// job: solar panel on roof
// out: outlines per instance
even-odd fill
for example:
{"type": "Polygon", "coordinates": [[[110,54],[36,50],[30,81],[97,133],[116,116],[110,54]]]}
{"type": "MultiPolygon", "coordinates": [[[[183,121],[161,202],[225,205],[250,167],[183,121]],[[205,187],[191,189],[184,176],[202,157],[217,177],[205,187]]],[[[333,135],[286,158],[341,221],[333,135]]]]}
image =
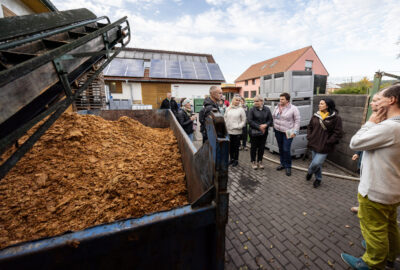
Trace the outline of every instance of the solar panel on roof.
{"type": "Polygon", "coordinates": [[[197,78],[195,69],[192,62],[185,62],[181,61],[180,63],[182,71],[182,75],[183,79],[192,79],[196,80],[197,78]]]}
{"type": "Polygon", "coordinates": [[[207,63],[208,68],[210,72],[212,80],[220,80],[225,81],[224,77],[220,69],[218,64],[211,63],[207,63]]]}
{"type": "Polygon", "coordinates": [[[144,77],[144,72],[143,61],[144,60],[115,58],[105,70],[104,75],[108,76],[129,77],[144,77]]]}
{"type": "Polygon", "coordinates": [[[126,68],[126,66],[124,62],[123,64],[123,59],[115,58],[110,64],[110,66],[104,74],[104,75],[113,76],[124,76],[126,68]]]}
{"type": "Polygon", "coordinates": [[[206,63],[194,62],[195,70],[196,68],[197,78],[200,80],[211,80],[210,74],[208,70],[206,63]]]}
{"type": "Polygon", "coordinates": [[[170,78],[176,78],[181,79],[182,77],[181,72],[180,65],[178,61],[166,61],[166,66],[167,76],[165,77],[170,78]]]}
{"type": "Polygon", "coordinates": [[[144,60],[132,59],[124,59],[127,66],[127,68],[125,72],[125,76],[128,77],[143,77],[144,75],[144,63],[143,65],[144,60]]]}
{"type": "Polygon", "coordinates": [[[154,60],[151,60],[150,74],[148,75],[152,78],[166,78],[165,65],[165,60],[158,60],[152,59],[154,60]]]}

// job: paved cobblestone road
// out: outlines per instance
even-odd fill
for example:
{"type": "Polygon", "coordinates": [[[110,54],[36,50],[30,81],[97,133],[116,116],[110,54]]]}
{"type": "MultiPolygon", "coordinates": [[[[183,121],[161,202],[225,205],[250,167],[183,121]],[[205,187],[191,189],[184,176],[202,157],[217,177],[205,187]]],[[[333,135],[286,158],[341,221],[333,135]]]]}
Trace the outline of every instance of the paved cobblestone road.
{"type": "MultiPolygon", "coordinates": [[[[305,181],[305,172],[293,170],[291,177],[287,177],[283,171],[275,171],[277,164],[264,160],[265,170],[254,170],[250,168],[249,151],[240,151],[239,167],[229,169],[229,189],[230,195],[229,218],[226,230],[226,269],[349,269],[340,257],[340,253],[345,252],[359,257],[364,253],[361,244],[362,237],[357,216],[349,211],[350,207],[356,205],[357,182],[324,176],[322,184],[318,189],[314,189],[312,185],[313,180],[305,181]]],[[[305,166],[308,162],[297,158],[293,165],[305,166]]],[[[327,171],[334,171],[341,174],[345,174],[332,167],[325,165],[327,171]]],[[[266,151],[267,155],[277,160],[280,156],[271,154],[266,151]]],[[[400,269],[397,264],[395,269],[400,269]]]]}

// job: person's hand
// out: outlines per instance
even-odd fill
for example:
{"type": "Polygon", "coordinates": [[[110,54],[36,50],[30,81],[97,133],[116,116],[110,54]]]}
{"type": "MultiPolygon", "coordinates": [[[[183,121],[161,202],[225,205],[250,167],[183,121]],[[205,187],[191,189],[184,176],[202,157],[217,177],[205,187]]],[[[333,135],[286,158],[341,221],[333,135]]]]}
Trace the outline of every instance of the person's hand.
{"type": "Polygon", "coordinates": [[[193,116],[190,118],[193,122],[196,118],[196,116],[193,116]]]}
{"type": "Polygon", "coordinates": [[[358,159],[359,157],[359,155],[358,154],[354,154],[352,157],[352,159],[353,161],[358,159]]]}
{"type": "Polygon", "coordinates": [[[385,120],[386,120],[387,109],[384,107],[382,107],[378,109],[378,111],[372,113],[369,119],[369,121],[377,124],[385,120]]]}
{"type": "Polygon", "coordinates": [[[292,134],[291,137],[292,138],[296,137],[296,134],[292,134]]]}

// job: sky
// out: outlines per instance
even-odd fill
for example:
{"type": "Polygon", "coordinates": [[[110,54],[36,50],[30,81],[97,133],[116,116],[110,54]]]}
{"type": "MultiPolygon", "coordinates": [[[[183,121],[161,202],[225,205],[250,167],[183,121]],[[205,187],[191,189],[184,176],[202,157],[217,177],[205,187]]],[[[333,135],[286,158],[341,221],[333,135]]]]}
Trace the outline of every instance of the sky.
{"type": "Polygon", "coordinates": [[[312,45],[330,75],[328,81],[336,83],[353,80],[358,80],[365,76],[372,78],[375,72],[379,70],[400,75],[400,43],[400,7],[399,0],[266,0],[262,1],[250,0],[196,0],[190,1],[174,0],[52,0],[53,4],[60,10],[87,8],[99,16],[108,16],[112,22],[127,15],[131,27],[132,37],[129,47],[212,54],[222,71],[227,83],[231,83],[251,65],[304,47],[312,45]]]}

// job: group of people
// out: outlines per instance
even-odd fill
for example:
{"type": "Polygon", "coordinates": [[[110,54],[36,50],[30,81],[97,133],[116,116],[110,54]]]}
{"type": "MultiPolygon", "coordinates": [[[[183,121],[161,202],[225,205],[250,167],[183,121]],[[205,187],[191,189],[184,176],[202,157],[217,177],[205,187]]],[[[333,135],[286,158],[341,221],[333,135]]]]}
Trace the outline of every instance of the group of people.
{"type": "MultiPolygon", "coordinates": [[[[400,84],[396,84],[381,91],[372,98],[371,107],[373,112],[369,119],[351,139],[350,148],[356,152],[354,160],[362,156],[360,179],[358,190],[358,199],[359,203],[358,214],[362,234],[364,238],[362,244],[365,249],[364,255],[360,258],[345,253],[341,254],[342,259],[354,269],[385,269],[386,265],[393,267],[395,259],[400,253],[400,235],[397,222],[397,209],[400,204],[400,164],[399,160],[400,146],[400,84]]],[[[233,167],[238,165],[240,141],[248,123],[251,145],[251,165],[253,169],[264,169],[262,162],[269,127],[273,127],[280,154],[280,164],[276,170],[286,170],[286,175],[290,176],[292,163],[290,150],[293,139],[299,134],[300,124],[300,116],[299,111],[290,101],[290,95],[283,92],[280,96],[280,101],[272,113],[268,107],[264,106],[263,98],[259,96],[254,97],[254,108],[247,108],[243,98],[239,96],[234,97],[224,113],[224,117],[230,140],[230,163],[233,167]]],[[[320,187],[322,178],[322,165],[328,154],[334,150],[335,146],[343,136],[342,122],[333,100],[324,97],[319,103],[319,109],[312,117],[307,127],[307,133],[308,147],[313,155],[305,179],[310,180],[315,174],[314,188],[320,187]]],[[[221,113],[219,103],[223,94],[219,87],[213,86],[210,90],[210,96],[205,99],[200,119],[203,142],[207,141],[207,133],[205,127],[205,119],[214,108],[221,113]]],[[[184,112],[178,114],[179,121],[183,126],[187,123],[194,120],[190,110],[190,101],[183,101],[184,112]]]]}
{"type": "MultiPolygon", "coordinates": [[[[251,142],[250,155],[252,169],[264,169],[263,158],[269,128],[272,126],[279,150],[280,164],[276,169],[279,171],[284,170],[287,176],[291,176],[292,160],[291,145],[294,138],[299,134],[300,126],[300,114],[298,108],[290,102],[290,96],[287,92],[280,95],[279,102],[272,112],[264,103],[264,99],[259,95],[254,97],[254,106],[249,110],[243,97],[235,95],[230,104],[224,97],[220,88],[214,85],[210,89],[210,94],[204,101],[202,110],[199,114],[200,129],[203,139],[203,144],[207,139],[207,133],[205,127],[205,119],[214,109],[223,114],[230,139],[230,159],[229,164],[234,167],[239,164],[239,149],[242,141],[245,147],[248,134],[251,142]]],[[[308,181],[315,175],[313,186],[317,188],[321,185],[322,177],[322,166],[328,154],[333,151],[335,146],[343,135],[342,122],[334,103],[330,98],[323,98],[319,104],[319,110],[313,115],[307,128],[308,146],[312,154],[312,159],[306,177],[308,181]]],[[[180,111],[169,93],[161,108],[169,108],[175,113],[178,120],[192,141],[195,127],[196,118],[191,108],[190,99],[181,99],[181,107],[180,111]]]]}
{"type": "MultiPolygon", "coordinates": [[[[263,169],[264,166],[262,162],[269,128],[273,127],[276,140],[279,148],[280,164],[276,169],[279,170],[285,170],[286,176],[291,176],[292,160],[291,145],[294,138],[299,134],[300,126],[300,114],[298,108],[290,102],[290,96],[287,92],[280,95],[279,103],[275,108],[272,113],[268,107],[264,105],[264,100],[259,94],[254,99],[254,105],[250,110],[246,105],[244,98],[237,95],[234,96],[229,106],[223,111],[221,111],[222,98],[222,90],[214,85],[210,90],[210,96],[204,100],[204,117],[199,117],[204,119],[214,108],[223,113],[227,129],[230,139],[230,159],[229,164],[234,167],[238,165],[239,155],[239,150],[241,139],[245,143],[247,139],[247,130],[250,137],[251,146],[250,153],[251,165],[253,169],[263,169]]],[[[331,99],[325,98],[320,101],[319,106],[319,111],[314,114],[307,128],[307,132],[308,146],[312,153],[312,160],[305,179],[310,180],[315,173],[315,179],[313,186],[316,188],[321,185],[322,175],[322,165],[328,154],[333,151],[335,146],[343,135],[342,122],[334,103],[331,99]]],[[[207,137],[204,122],[200,119],[203,142],[207,141],[207,137]]]]}

